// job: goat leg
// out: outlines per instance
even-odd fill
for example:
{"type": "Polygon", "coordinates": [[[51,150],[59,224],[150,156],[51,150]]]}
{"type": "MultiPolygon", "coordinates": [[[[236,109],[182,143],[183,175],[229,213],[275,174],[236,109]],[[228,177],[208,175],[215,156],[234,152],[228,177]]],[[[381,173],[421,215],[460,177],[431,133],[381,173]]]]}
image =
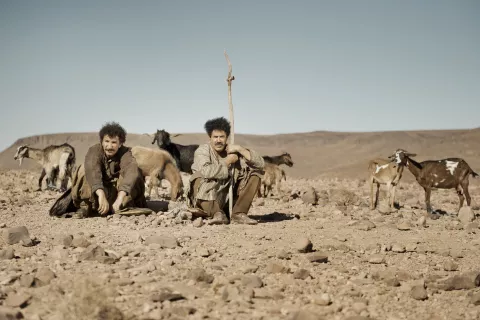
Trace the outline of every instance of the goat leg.
{"type": "Polygon", "coordinates": [[[375,202],[373,196],[374,198],[373,184],[374,182],[372,177],[370,180],[370,209],[373,210],[374,210],[375,206],[375,202]]]}
{"type": "Polygon", "coordinates": [[[391,200],[391,208],[393,209],[395,206],[395,201],[396,185],[394,184],[392,185],[391,200]]]}
{"type": "MultiPolygon", "coordinates": [[[[459,206],[458,210],[459,212],[462,207],[465,199],[465,198],[463,194],[462,190],[459,185],[458,187],[457,185],[456,192],[457,190],[457,194],[459,198],[459,206]]],[[[467,202],[468,204],[468,201],[467,202]]]]}
{"type": "Polygon", "coordinates": [[[426,187],[425,189],[424,187],[425,193],[425,200],[427,213],[430,214],[432,213],[432,210],[430,202],[431,192],[431,188],[426,187]]]}
{"type": "Polygon", "coordinates": [[[463,193],[466,198],[467,202],[467,206],[470,206],[471,204],[471,197],[469,193],[468,187],[469,185],[468,176],[467,176],[466,180],[467,181],[462,184],[463,193]]]}
{"type": "Polygon", "coordinates": [[[38,185],[38,189],[35,191],[41,191],[42,187],[42,181],[46,174],[46,171],[43,167],[41,174],[39,178],[38,185]]]}

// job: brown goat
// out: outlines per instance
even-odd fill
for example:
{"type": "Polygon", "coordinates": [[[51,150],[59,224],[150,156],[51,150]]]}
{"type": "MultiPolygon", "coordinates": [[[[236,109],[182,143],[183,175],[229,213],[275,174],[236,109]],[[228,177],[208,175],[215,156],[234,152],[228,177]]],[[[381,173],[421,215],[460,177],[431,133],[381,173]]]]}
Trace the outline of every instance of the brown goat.
{"type": "Polygon", "coordinates": [[[286,152],[283,152],[281,155],[277,156],[263,156],[264,162],[266,163],[270,163],[275,165],[279,165],[284,164],[290,167],[294,166],[292,165],[294,164],[290,154],[286,152]]]}
{"type": "Polygon", "coordinates": [[[135,158],[139,168],[141,170],[143,177],[150,176],[150,182],[148,188],[148,196],[150,196],[152,187],[155,186],[157,196],[159,196],[158,189],[162,178],[166,178],[170,182],[171,188],[170,196],[173,201],[177,200],[183,191],[183,184],[180,172],[176,166],[173,157],[166,151],[158,149],[152,149],[140,146],[136,146],[131,148],[132,153],[135,158]]]}
{"type": "Polygon", "coordinates": [[[286,176],[284,170],[278,166],[270,163],[265,163],[264,170],[264,176],[262,179],[260,188],[258,190],[258,196],[261,197],[262,195],[262,186],[263,188],[263,197],[268,197],[275,185],[276,189],[277,195],[281,194],[280,186],[282,178],[286,181],[286,176]]]}
{"type": "Polygon", "coordinates": [[[472,170],[465,160],[458,158],[449,158],[438,160],[428,160],[419,163],[412,159],[416,154],[410,153],[402,149],[398,149],[390,158],[400,165],[405,165],[415,177],[417,181],[423,188],[425,192],[425,200],[428,213],[432,213],[432,209],[430,203],[431,190],[435,188],[440,189],[456,189],[459,199],[459,211],[461,208],[466,197],[468,207],[471,203],[471,198],[468,191],[469,181],[469,176],[478,177],[478,174],[472,170]]]}
{"type": "Polygon", "coordinates": [[[404,166],[395,163],[390,160],[380,159],[374,159],[369,162],[368,170],[370,175],[369,179],[370,183],[370,208],[372,211],[376,207],[378,200],[380,185],[384,183],[387,187],[387,202],[390,209],[393,209],[395,200],[395,194],[396,188],[402,176],[404,166]],[[375,196],[374,200],[374,183],[377,187],[375,196]]]}

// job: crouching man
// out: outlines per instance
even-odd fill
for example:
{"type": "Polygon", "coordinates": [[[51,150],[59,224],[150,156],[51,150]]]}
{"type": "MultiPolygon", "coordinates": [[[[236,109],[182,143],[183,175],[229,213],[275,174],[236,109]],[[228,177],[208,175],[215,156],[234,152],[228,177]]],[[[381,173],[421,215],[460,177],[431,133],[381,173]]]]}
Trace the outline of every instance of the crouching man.
{"type": "Polygon", "coordinates": [[[85,157],[85,162],[76,169],[72,181],[72,187],[50,208],[50,215],[60,216],[68,212],[75,211],[74,218],[82,218],[97,214],[104,215],[117,212],[128,207],[147,208],[147,203],[145,197],[145,186],[143,177],[129,148],[123,145],[126,139],[126,131],[118,123],[112,122],[104,125],[99,132],[100,142],[90,147],[85,157]]]}
{"type": "Polygon", "coordinates": [[[239,145],[227,145],[227,140],[230,134],[230,124],[224,117],[208,120],[205,124],[205,129],[210,139],[209,143],[200,145],[195,152],[192,168],[193,173],[190,179],[190,183],[187,187],[187,203],[192,208],[199,209],[210,219],[209,224],[229,224],[226,213],[228,209],[228,194],[231,178],[231,168],[235,167],[233,194],[233,212],[229,213],[231,221],[241,224],[257,224],[256,220],[251,219],[247,215],[254,197],[260,186],[261,178],[263,174],[264,160],[259,154],[252,150],[239,145]]]}

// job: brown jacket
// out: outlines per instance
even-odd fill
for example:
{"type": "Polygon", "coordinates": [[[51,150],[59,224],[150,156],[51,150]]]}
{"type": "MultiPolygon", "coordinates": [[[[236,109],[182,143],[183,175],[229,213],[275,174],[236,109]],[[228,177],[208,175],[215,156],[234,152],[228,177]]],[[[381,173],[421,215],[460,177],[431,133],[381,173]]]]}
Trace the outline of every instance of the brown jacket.
{"type": "Polygon", "coordinates": [[[116,155],[109,160],[105,155],[101,144],[99,143],[89,148],[89,149],[85,157],[85,176],[88,183],[91,187],[92,194],[94,194],[97,189],[104,189],[104,184],[115,184],[120,175],[123,177],[121,185],[117,186],[117,191],[125,191],[129,195],[136,182],[140,177],[140,174],[137,163],[131,152],[130,148],[125,146],[120,147],[116,155]]]}

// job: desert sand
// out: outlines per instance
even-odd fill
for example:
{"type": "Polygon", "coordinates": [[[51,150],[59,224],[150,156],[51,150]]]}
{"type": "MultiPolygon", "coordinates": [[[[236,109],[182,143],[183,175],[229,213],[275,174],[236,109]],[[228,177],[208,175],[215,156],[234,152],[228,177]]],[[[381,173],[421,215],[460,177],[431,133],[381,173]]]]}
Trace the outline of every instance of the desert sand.
{"type": "MultiPolygon", "coordinates": [[[[368,160],[375,157],[386,157],[399,147],[417,153],[417,160],[463,157],[476,172],[480,172],[480,129],[467,130],[367,133],[318,132],[265,136],[236,134],[236,142],[251,147],[265,155],[276,155],[287,150],[295,163],[292,168],[284,167],[288,178],[282,185],[282,194],[269,198],[255,199],[249,215],[260,223],[252,226],[239,225],[213,226],[201,220],[192,220],[182,201],[168,201],[168,182],[164,181],[159,198],[152,198],[149,204],[156,212],[150,215],[94,217],[80,220],[49,217],[48,210],[60,193],[52,191],[35,191],[41,167],[26,158],[21,168],[12,158],[21,143],[39,147],[67,142],[76,147],[77,163],[81,163],[88,147],[99,140],[96,133],[72,133],[45,135],[19,139],[0,154],[0,319],[15,319],[15,315],[30,319],[330,319],[354,319],[480,319],[480,231],[477,216],[480,212],[480,179],[470,179],[471,207],[465,207],[458,214],[458,197],[454,190],[435,190],[432,195],[432,207],[438,211],[434,219],[425,218],[423,190],[406,169],[397,192],[398,209],[385,211],[383,187],[379,208],[369,210],[369,185],[366,181],[368,160]]],[[[155,148],[148,135],[128,134],[127,146],[141,145],[155,148]]],[[[207,142],[205,134],[185,134],[173,140],[183,144],[207,142]]]]}

